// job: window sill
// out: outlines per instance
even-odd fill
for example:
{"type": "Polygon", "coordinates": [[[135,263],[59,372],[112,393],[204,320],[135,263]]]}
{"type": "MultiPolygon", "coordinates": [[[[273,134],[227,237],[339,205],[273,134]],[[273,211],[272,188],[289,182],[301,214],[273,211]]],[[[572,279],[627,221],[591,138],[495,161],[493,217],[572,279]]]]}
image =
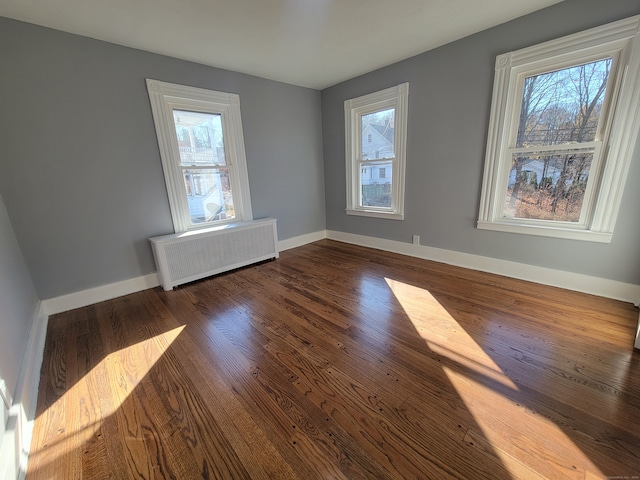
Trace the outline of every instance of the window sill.
{"type": "Polygon", "coordinates": [[[404,220],[404,214],[400,213],[390,212],[386,212],[371,210],[347,209],[346,210],[347,215],[363,216],[368,217],[387,219],[396,220],[404,220]]]}
{"type": "Polygon", "coordinates": [[[499,222],[478,221],[477,226],[478,229],[540,236],[603,243],[610,243],[612,238],[612,233],[606,232],[598,232],[590,230],[581,230],[568,228],[554,227],[543,225],[535,225],[499,222]]]}

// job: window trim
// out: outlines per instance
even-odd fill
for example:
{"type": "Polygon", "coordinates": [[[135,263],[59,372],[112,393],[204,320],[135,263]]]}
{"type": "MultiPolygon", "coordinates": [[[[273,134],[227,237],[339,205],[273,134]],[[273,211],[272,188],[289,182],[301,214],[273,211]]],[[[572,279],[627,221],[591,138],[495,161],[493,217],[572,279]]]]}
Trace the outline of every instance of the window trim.
{"type": "Polygon", "coordinates": [[[496,59],[493,93],[478,221],[477,227],[481,229],[607,243],[611,241],[640,126],[640,39],[639,33],[640,19],[639,15],[537,45],[500,55],[496,59]],[[508,144],[515,114],[519,111],[519,77],[533,70],[580,62],[606,55],[614,58],[611,73],[613,78],[608,115],[603,132],[602,151],[599,171],[594,173],[594,194],[590,205],[585,204],[582,208],[589,208],[582,225],[538,220],[506,219],[502,217],[505,194],[502,187],[506,185],[510,164],[507,160],[507,153],[512,146],[508,144]]]}
{"type": "Polygon", "coordinates": [[[409,83],[404,83],[383,90],[344,101],[345,115],[345,147],[346,169],[346,214],[398,220],[404,220],[404,199],[405,181],[408,99],[409,83]],[[392,197],[391,208],[359,207],[360,187],[359,183],[361,164],[359,157],[362,141],[359,120],[361,116],[388,108],[395,108],[394,127],[394,137],[395,157],[392,163],[391,179],[392,187],[392,197]]]}
{"type": "Polygon", "coordinates": [[[170,83],[147,78],[146,80],[158,142],[170,207],[175,233],[205,228],[235,222],[252,220],[252,212],[241,116],[239,95],[170,83]],[[187,200],[187,195],[179,159],[178,143],[173,118],[173,109],[181,109],[222,115],[225,155],[232,189],[235,218],[192,225],[187,200]]]}

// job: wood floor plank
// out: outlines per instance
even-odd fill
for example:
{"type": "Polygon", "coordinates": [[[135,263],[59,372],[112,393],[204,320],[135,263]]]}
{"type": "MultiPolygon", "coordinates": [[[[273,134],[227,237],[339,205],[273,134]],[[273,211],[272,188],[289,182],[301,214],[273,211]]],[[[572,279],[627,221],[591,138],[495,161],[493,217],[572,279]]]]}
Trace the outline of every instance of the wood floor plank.
{"type": "MultiPolygon", "coordinates": [[[[297,478],[290,466],[279,454],[269,441],[267,436],[240,405],[232,390],[228,389],[208,362],[204,355],[196,355],[193,351],[194,344],[182,332],[178,340],[172,344],[171,348],[179,359],[184,369],[190,372],[189,378],[193,380],[192,385],[206,401],[221,426],[236,448],[240,448],[246,458],[254,457],[254,461],[248,462],[248,470],[252,478],[256,478],[255,468],[259,468],[266,473],[266,478],[275,479],[288,479],[297,478]],[[244,442],[241,448],[237,444],[244,442]]],[[[144,306],[149,311],[153,322],[151,326],[161,330],[168,312],[153,290],[148,292],[144,306]]]]}
{"type": "MultiPolygon", "coordinates": [[[[191,339],[194,343],[201,345],[209,351],[209,359],[212,363],[221,367],[219,371],[227,388],[234,391],[237,397],[246,407],[259,406],[260,419],[266,422],[263,426],[278,437],[284,439],[289,450],[293,445],[295,453],[311,463],[309,470],[310,474],[309,478],[323,478],[327,477],[344,478],[340,470],[346,466],[335,463],[340,460],[338,452],[328,458],[318,454],[318,448],[327,449],[330,442],[315,431],[305,433],[305,427],[312,424],[303,410],[288,402],[283,402],[271,392],[266,391],[255,381],[263,374],[259,366],[242,355],[215,325],[207,324],[200,337],[191,339]],[[316,441],[312,441],[306,433],[310,433],[316,441]],[[318,463],[318,458],[323,460],[318,463]]],[[[202,313],[193,311],[188,316],[197,319],[202,317],[202,313]]],[[[289,377],[284,376],[285,381],[289,383],[289,377]]]]}
{"type": "Polygon", "coordinates": [[[325,240],[282,252],[281,258],[164,292],[156,288],[50,317],[27,479],[73,478],[386,479],[413,478],[436,479],[588,479],[640,475],[640,353],[632,349],[638,312],[630,304],[333,241],[325,240]]]}

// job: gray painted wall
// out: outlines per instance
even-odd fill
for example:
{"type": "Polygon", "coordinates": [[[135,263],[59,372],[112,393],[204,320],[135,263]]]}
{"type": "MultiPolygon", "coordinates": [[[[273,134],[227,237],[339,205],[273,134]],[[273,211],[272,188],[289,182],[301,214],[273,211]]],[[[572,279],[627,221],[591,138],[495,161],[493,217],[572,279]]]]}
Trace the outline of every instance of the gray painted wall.
{"type": "Polygon", "coordinates": [[[497,55],[640,13],[640,2],[633,0],[567,0],[554,6],[326,89],[322,93],[327,229],[411,243],[412,234],[419,234],[424,245],[584,274],[636,284],[640,284],[640,187],[640,146],[636,149],[612,243],[602,244],[478,230],[475,226],[478,214],[495,60],[497,55]],[[345,214],[344,100],[374,92],[404,82],[410,82],[409,99],[405,221],[399,221],[349,216],[345,214]]]}
{"type": "Polygon", "coordinates": [[[277,217],[280,240],[325,229],[325,224],[320,92],[187,62],[6,19],[0,17],[0,61],[4,67],[0,79],[0,189],[39,297],[45,299],[140,276],[156,271],[147,237],[173,232],[158,148],[145,82],[147,78],[240,94],[241,107],[254,217],[277,217]]]}
{"type": "Polygon", "coordinates": [[[29,334],[38,304],[38,299],[28,270],[8,216],[2,197],[0,195],[0,378],[4,379],[11,394],[15,398],[17,384],[29,334]]]}

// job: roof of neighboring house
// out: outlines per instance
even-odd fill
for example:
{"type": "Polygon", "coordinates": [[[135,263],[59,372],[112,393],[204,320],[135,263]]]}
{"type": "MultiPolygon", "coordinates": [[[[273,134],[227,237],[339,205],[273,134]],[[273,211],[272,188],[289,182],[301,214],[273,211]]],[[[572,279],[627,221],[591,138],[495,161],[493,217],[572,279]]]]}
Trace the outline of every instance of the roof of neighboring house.
{"type": "Polygon", "coordinates": [[[394,135],[394,128],[392,127],[387,126],[370,124],[370,126],[380,134],[386,140],[390,143],[393,143],[394,135]]]}

